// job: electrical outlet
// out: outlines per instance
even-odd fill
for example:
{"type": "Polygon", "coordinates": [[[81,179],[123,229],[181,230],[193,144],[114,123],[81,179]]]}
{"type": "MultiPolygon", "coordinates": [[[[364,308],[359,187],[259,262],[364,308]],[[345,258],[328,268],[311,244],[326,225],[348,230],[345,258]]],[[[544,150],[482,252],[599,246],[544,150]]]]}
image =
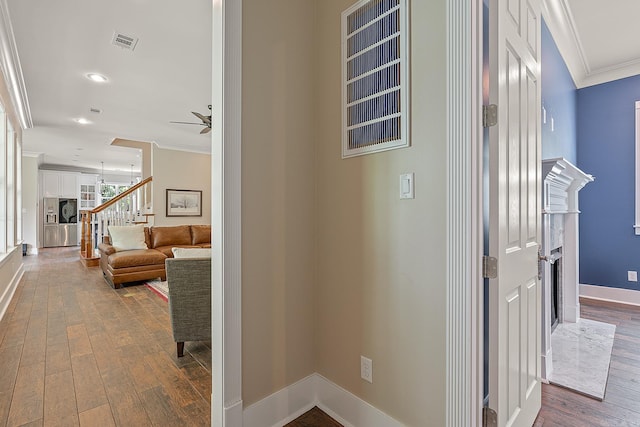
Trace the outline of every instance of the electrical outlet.
{"type": "Polygon", "coordinates": [[[372,364],[372,360],[363,356],[361,356],[361,378],[371,383],[373,382],[373,375],[372,368],[373,370],[372,364]]]}
{"type": "Polygon", "coordinates": [[[628,281],[633,282],[637,282],[638,280],[637,275],[637,271],[628,271],[628,281]]]}

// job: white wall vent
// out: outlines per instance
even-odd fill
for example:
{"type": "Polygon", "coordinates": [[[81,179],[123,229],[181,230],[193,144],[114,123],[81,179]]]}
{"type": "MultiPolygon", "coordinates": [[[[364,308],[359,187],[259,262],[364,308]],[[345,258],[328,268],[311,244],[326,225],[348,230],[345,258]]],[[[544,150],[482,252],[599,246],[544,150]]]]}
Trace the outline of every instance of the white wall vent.
{"type": "Polygon", "coordinates": [[[409,146],[409,96],[408,23],[407,0],[361,0],[342,13],[342,157],[344,158],[409,146]]]}
{"type": "Polygon", "coordinates": [[[116,31],[113,36],[112,43],[113,45],[129,50],[134,50],[138,42],[138,38],[134,36],[125,35],[116,31]]]}

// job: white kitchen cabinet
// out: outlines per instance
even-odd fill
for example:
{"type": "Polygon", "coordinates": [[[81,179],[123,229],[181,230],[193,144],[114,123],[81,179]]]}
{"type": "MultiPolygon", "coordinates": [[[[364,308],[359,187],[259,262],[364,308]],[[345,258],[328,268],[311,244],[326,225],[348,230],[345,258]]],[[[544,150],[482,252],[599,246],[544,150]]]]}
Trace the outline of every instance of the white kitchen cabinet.
{"type": "Polygon", "coordinates": [[[78,198],[79,183],[78,179],[80,174],[76,172],[48,171],[41,171],[42,197],[57,197],[78,198]]]}
{"type": "Polygon", "coordinates": [[[72,173],[62,173],[60,177],[60,187],[61,197],[78,198],[78,174],[72,173]]]}

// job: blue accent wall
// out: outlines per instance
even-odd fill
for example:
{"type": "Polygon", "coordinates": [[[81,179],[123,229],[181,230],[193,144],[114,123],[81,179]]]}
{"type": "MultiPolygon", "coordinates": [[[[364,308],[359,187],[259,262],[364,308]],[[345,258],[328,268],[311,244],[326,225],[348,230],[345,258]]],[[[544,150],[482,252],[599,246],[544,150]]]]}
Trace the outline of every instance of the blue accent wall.
{"type": "Polygon", "coordinates": [[[638,282],[627,282],[627,270],[640,271],[640,236],[634,235],[635,196],[635,101],[640,100],[640,75],[581,89],[578,92],[578,166],[587,173],[594,175],[596,180],[585,187],[579,194],[580,216],[580,283],[639,290],[638,282]]]}
{"type": "Polygon", "coordinates": [[[546,123],[542,122],[542,159],[563,157],[575,165],[577,161],[576,149],[577,141],[577,93],[575,84],[544,20],[542,20],[541,41],[541,55],[542,105],[546,112],[546,123]],[[554,122],[553,131],[551,123],[552,117],[554,122]]]}

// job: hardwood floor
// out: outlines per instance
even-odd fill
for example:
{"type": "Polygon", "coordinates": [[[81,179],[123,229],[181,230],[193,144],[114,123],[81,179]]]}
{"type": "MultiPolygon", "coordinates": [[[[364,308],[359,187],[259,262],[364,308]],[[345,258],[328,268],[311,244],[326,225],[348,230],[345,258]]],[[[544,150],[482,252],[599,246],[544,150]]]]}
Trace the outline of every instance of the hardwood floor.
{"type": "Polygon", "coordinates": [[[323,411],[317,407],[315,407],[310,410],[299,417],[295,420],[285,425],[284,427],[343,427],[343,425],[334,420],[328,415],[323,411]]]}
{"type": "Polygon", "coordinates": [[[42,425],[87,426],[210,426],[211,366],[211,343],[185,343],[185,357],[178,359],[171,333],[167,304],[144,286],[140,285],[114,290],[105,283],[99,268],[85,268],[80,262],[77,248],[42,249],[38,256],[24,256],[25,274],[0,325],[0,426],[42,425]]]}
{"type": "Polygon", "coordinates": [[[542,393],[542,408],[534,426],[556,427],[617,426],[640,426],[640,307],[628,306],[585,299],[581,299],[581,317],[617,325],[613,348],[608,380],[603,403],[557,386],[543,384],[542,393]]]}
{"type": "MultiPolygon", "coordinates": [[[[211,357],[210,343],[185,343],[185,357],[178,359],[175,354],[175,344],[172,339],[166,303],[142,285],[113,290],[104,282],[99,268],[85,268],[79,260],[77,248],[43,249],[38,256],[25,256],[25,274],[0,325],[0,426],[44,425],[85,426],[206,426],[210,425],[211,357]]],[[[585,300],[581,303],[582,317],[617,325],[605,400],[601,402],[553,385],[543,385],[542,408],[535,425],[549,427],[620,426],[640,426],[640,308],[585,300]]],[[[315,407],[286,427],[337,427],[341,425],[315,407]]]]}

